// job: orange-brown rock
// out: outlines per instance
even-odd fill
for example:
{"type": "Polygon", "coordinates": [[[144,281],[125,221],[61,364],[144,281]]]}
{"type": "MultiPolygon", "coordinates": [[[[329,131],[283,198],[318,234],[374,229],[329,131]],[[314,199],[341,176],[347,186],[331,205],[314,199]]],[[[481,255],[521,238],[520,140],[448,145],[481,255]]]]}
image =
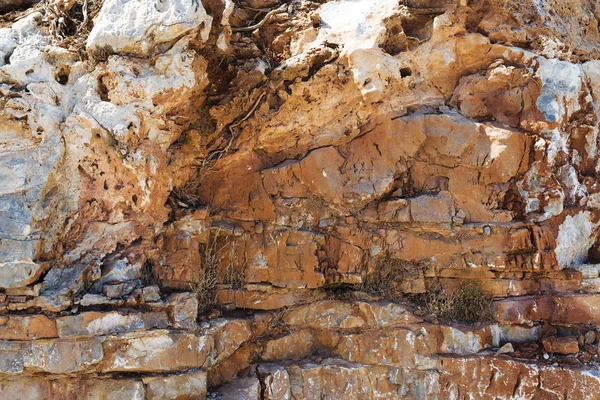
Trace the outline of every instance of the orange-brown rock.
{"type": "Polygon", "coordinates": [[[54,1],[42,0],[31,10],[29,1],[11,0],[0,20],[0,398],[62,399],[87,398],[203,398],[213,391],[230,398],[309,399],[598,398],[596,326],[600,324],[600,82],[600,7],[595,1],[303,0],[54,1]]]}
{"type": "Polygon", "coordinates": [[[152,377],[144,378],[143,381],[145,388],[145,399],[159,400],[182,399],[205,399],[207,389],[206,382],[206,373],[201,371],[163,377],[152,377]]]}
{"type": "Polygon", "coordinates": [[[579,351],[579,347],[578,342],[576,338],[572,336],[564,337],[558,337],[550,336],[542,339],[542,343],[545,351],[549,353],[570,354],[577,354],[579,351]]]}
{"type": "Polygon", "coordinates": [[[12,316],[0,317],[0,340],[29,340],[45,338],[52,338],[58,336],[56,322],[43,315],[35,315],[31,316],[12,316]]]}
{"type": "Polygon", "coordinates": [[[201,367],[208,361],[213,349],[213,339],[209,336],[196,336],[192,334],[170,334],[165,331],[157,331],[148,333],[130,334],[120,337],[108,337],[103,344],[105,356],[98,370],[104,372],[153,372],[178,371],[201,367]]]}
{"type": "Polygon", "coordinates": [[[123,314],[116,312],[110,312],[106,313],[98,312],[87,312],[76,315],[63,317],[56,319],[58,331],[58,336],[62,337],[77,336],[101,336],[122,333],[139,330],[147,330],[157,328],[166,328],[169,323],[166,313],[157,312],[153,313],[139,313],[123,314]]]}
{"type": "Polygon", "coordinates": [[[439,361],[439,385],[446,390],[445,397],[469,395],[481,398],[505,397],[516,396],[537,398],[552,397],[560,398],[564,396],[565,390],[575,398],[595,397],[593,393],[599,386],[598,380],[591,374],[575,369],[557,367],[539,366],[501,358],[476,357],[472,358],[454,358],[442,357],[439,361]],[[556,386],[556,382],[561,382],[560,387],[556,386]],[[485,386],[479,383],[486,381],[485,386]],[[496,372],[502,370],[502,375],[496,372]]]}

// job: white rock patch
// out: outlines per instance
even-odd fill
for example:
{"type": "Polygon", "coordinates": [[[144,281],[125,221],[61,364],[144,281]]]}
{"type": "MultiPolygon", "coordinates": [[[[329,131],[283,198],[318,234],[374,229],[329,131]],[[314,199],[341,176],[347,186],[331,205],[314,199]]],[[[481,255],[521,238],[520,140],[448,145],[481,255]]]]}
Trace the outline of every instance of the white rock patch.
{"type": "Polygon", "coordinates": [[[149,54],[157,45],[175,40],[195,29],[202,28],[201,39],[207,41],[213,19],[206,12],[200,0],[106,0],[95,22],[94,27],[87,40],[87,50],[93,52],[107,51],[114,53],[126,53],[144,56],[149,54]]]}
{"type": "Polygon", "coordinates": [[[592,234],[596,226],[590,219],[591,213],[587,211],[581,212],[573,216],[567,216],[565,220],[560,226],[556,242],[557,244],[555,251],[558,263],[562,266],[567,267],[585,262],[589,250],[594,243],[595,239],[592,234]]]}

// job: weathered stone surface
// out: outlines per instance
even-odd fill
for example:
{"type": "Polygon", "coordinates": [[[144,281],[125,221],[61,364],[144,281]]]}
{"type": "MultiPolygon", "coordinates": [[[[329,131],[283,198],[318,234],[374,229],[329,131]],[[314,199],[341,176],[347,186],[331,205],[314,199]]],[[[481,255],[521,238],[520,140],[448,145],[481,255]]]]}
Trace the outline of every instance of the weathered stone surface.
{"type": "Polygon", "coordinates": [[[257,372],[262,382],[264,382],[264,395],[265,400],[287,400],[291,399],[291,384],[289,374],[284,367],[275,364],[260,364],[257,369],[257,372]]]}
{"type": "Polygon", "coordinates": [[[0,17],[0,315],[0,398],[143,398],[202,397],[207,390],[231,383],[231,396],[254,398],[593,398],[597,396],[594,366],[598,358],[593,328],[599,324],[600,188],[598,184],[600,123],[600,8],[591,1],[449,1],[347,0],[284,2],[274,0],[216,1],[107,0],[102,3],[64,0],[9,12],[0,17]],[[481,287],[481,296],[493,296],[495,320],[468,324],[428,314],[427,296],[457,293],[469,282],[481,287]],[[407,304],[388,303],[405,293],[407,304]]]}
{"type": "Polygon", "coordinates": [[[179,293],[171,295],[168,300],[169,306],[169,315],[175,328],[193,329],[197,326],[196,321],[198,313],[199,304],[197,296],[195,293],[187,292],[189,293],[179,293]]]}
{"type": "Polygon", "coordinates": [[[151,334],[147,333],[131,334],[121,337],[109,337],[103,343],[105,357],[98,369],[103,372],[148,372],[179,371],[194,368],[200,368],[205,364],[213,349],[213,339],[208,336],[197,336],[190,334],[170,334],[164,331],[157,331],[151,334]]]}
{"type": "MultiPolygon", "coordinates": [[[[136,380],[132,380],[94,379],[83,381],[82,387],[82,391],[89,399],[117,400],[121,398],[125,398],[133,400],[139,400],[146,399],[146,393],[143,382],[136,380]]],[[[66,395],[71,395],[67,391],[66,395]]]]}
{"type": "Polygon", "coordinates": [[[371,332],[359,334],[350,334],[341,337],[334,351],[337,355],[347,361],[373,365],[380,365],[401,366],[407,368],[418,368],[426,369],[435,364],[434,358],[430,357],[437,349],[437,339],[425,331],[416,333],[405,329],[396,329],[385,332],[371,332]]]}
{"type": "Polygon", "coordinates": [[[571,336],[569,337],[555,337],[551,336],[542,339],[542,343],[544,347],[545,351],[550,353],[569,354],[577,354],[579,351],[579,347],[578,342],[576,338],[571,336]]]}
{"type": "Polygon", "coordinates": [[[598,307],[598,297],[591,295],[581,294],[583,295],[559,296],[541,296],[537,298],[526,298],[508,299],[497,302],[496,311],[496,318],[500,321],[511,323],[530,324],[535,321],[547,321],[555,323],[576,324],[586,324],[590,322],[599,323],[594,310],[598,307]]]}
{"type": "Polygon", "coordinates": [[[451,353],[464,355],[467,354],[475,354],[484,349],[486,345],[491,346],[490,342],[491,336],[485,334],[485,331],[465,331],[458,328],[447,326],[440,327],[442,339],[440,345],[440,353],[451,353]]]}
{"type": "Polygon", "coordinates": [[[31,316],[12,316],[0,317],[0,340],[29,340],[58,337],[57,326],[55,321],[43,315],[33,315],[31,316]]]}
{"type": "Polygon", "coordinates": [[[219,395],[222,400],[259,400],[261,397],[261,389],[259,380],[255,377],[248,377],[223,386],[219,391],[219,395]]]}
{"type": "MultiPolygon", "coordinates": [[[[292,398],[313,398],[317,399],[334,398],[343,393],[344,398],[352,399],[373,398],[387,398],[396,399],[409,394],[401,391],[399,386],[392,381],[392,370],[385,366],[369,366],[330,359],[325,361],[321,364],[309,363],[288,367],[292,398]]],[[[434,386],[428,389],[434,391],[434,386]]]]}
{"type": "Polygon", "coordinates": [[[145,399],[159,400],[182,399],[205,399],[207,389],[206,382],[206,372],[199,371],[164,377],[158,377],[144,378],[143,382],[145,386],[145,399]]]}
{"type": "Polygon", "coordinates": [[[11,374],[23,372],[23,361],[25,349],[24,345],[20,342],[6,341],[0,341],[0,373],[7,373],[11,374]]]}
{"type": "Polygon", "coordinates": [[[110,312],[106,313],[98,312],[87,312],[76,315],[63,317],[56,319],[59,337],[76,336],[101,336],[122,333],[139,330],[160,329],[166,328],[169,322],[165,313],[158,312],[154,313],[141,313],[123,314],[116,312],[110,312]]]}
{"type": "Polygon", "coordinates": [[[338,328],[360,328],[366,325],[364,320],[358,315],[354,315],[352,305],[333,301],[323,301],[325,302],[316,303],[296,308],[287,314],[284,318],[285,323],[292,326],[296,325],[319,329],[338,328]]]}
{"type": "Polygon", "coordinates": [[[392,326],[399,324],[411,324],[419,321],[419,319],[401,305],[389,302],[376,303],[358,302],[354,304],[331,300],[329,301],[316,302],[309,305],[297,307],[286,314],[284,318],[284,322],[289,325],[296,326],[303,326],[318,329],[328,329],[332,328],[345,329],[392,326]]]}
{"type": "Polygon", "coordinates": [[[55,374],[71,373],[89,370],[97,365],[104,358],[103,343],[103,338],[91,338],[87,339],[65,339],[43,340],[28,343],[23,345],[23,365],[24,369],[34,372],[45,372],[55,374]]]}
{"type": "Polygon", "coordinates": [[[213,334],[214,342],[214,351],[215,355],[212,363],[216,364],[229,357],[244,343],[250,340],[253,336],[253,325],[250,320],[238,319],[233,320],[218,320],[209,332],[213,334]]]}
{"type": "Polygon", "coordinates": [[[231,356],[220,363],[208,371],[208,383],[210,387],[215,387],[234,380],[251,368],[253,362],[258,359],[262,347],[255,343],[247,343],[234,352],[231,356]]]}
{"type": "Polygon", "coordinates": [[[297,290],[281,290],[268,285],[247,285],[245,290],[216,290],[217,302],[221,304],[232,304],[239,308],[249,309],[268,310],[279,309],[312,300],[317,300],[325,297],[323,293],[316,293],[306,290],[299,289],[297,290]]]}
{"type": "Polygon", "coordinates": [[[440,387],[445,388],[444,396],[450,397],[471,396],[476,396],[480,398],[517,396],[535,398],[552,397],[559,398],[563,397],[566,389],[574,398],[594,397],[599,383],[593,373],[559,367],[537,366],[517,361],[483,357],[467,358],[453,358],[443,357],[439,359],[440,387]],[[480,385],[484,381],[492,384],[480,385]],[[560,388],[555,384],[561,382],[560,388]],[[496,371],[502,371],[501,375],[496,371]]]}
{"type": "Polygon", "coordinates": [[[269,361],[291,359],[297,360],[305,357],[312,353],[313,350],[316,346],[316,341],[314,335],[310,330],[306,329],[295,332],[278,339],[275,339],[267,342],[262,356],[264,360],[269,361]]]}
{"type": "Polygon", "coordinates": [[[27,377],[12,379],[4,379],[0,388],[0,395],[4,398],[24,398],[34,400],[84,398],[95,399],[116,400],[124,398],[135,400],[143,400],[145,395],[144,387],[142,382],[137,380],[96,379],[92,378],[88,379],[58,378],[37,377],[33,378],[27,377]]]}
{"type": "Polygon", "coordinates": [[[211,26],[212,18],[207,15],[201,2],[191,0],[174,4],[164,4],[154,1],[135,3],[119,0],[111,0],[104,3],[87,41],[87,49],[92,52],[129,53],[136,55],[148,55],[157,45],[174,41],[192,30],[202,27],[203,31],[203,39],[206,40],[211,26]]]}
{"type": "Polygon", "coordinates": [[[6,289],[19,288],[37,281],[43,272],[42,266],[32,262],[9,262],[7,263],[0,263],[0,288],[6,289]]]}

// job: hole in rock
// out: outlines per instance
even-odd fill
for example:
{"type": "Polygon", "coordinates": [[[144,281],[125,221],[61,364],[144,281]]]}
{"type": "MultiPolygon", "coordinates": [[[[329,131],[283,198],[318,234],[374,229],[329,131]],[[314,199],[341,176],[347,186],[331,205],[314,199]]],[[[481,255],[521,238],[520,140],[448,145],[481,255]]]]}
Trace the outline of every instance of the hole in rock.
{"type": "Polygon", "coordinates": [[[400,74],[402,78],[408,77],[412,75],[412,71],[411,69],[407,67],[404,67],[400,69],[400,74]]]}
{"type": "Polygon", "coordinates": [[[67,84],[69,79],[70,69],[69,67],[63,66],[65,67],[61,67],[60,71],[55,75],[55,79],[58,83],[62,85],[66,85],[67,84]]]}

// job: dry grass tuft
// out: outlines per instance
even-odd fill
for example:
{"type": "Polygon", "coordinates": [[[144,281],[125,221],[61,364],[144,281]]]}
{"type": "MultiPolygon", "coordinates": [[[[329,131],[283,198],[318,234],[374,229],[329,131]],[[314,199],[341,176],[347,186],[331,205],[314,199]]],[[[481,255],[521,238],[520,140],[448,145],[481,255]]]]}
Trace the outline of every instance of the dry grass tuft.
{"type": "Polygon", "coordinates": [[[428,317],[433,317],[445,323],[464,323],[483,322],[493,320],[493,298],[484,294],[479,283],[473,282],[469,282],[460,288],[459,292],[448,292],[439,285],[430,288],[426,293],[415,296],[413,299],[417,305],[417,314],[428,317]]]}
{"type": "Polygon", "coordinates": [[[401,287],[403,281],[422,277],[425,267],[425,263],[417,263],[396,258],[389,252],[387,252],[377,259],[375,271],[367,275],[364,280],[359,289],[373,295],[379,296],[388,300],[397,301],[403,297],[401,287]]]}
{"type": "Polygon", "coordinates": [[[231,289],[238,290],[242,289],[245,283],[245,270],[244,266],[238,269],[233,265],[234,250],[233,245],[230,249],[229,263],[225,272],[224,279],[224,283],[230,286],[231,289]]]}
{"type": "Polygon", "coordinates": [[[173,188],[169,200],[170,205],[175,208],[190,208],[194,209],[203,205],[199,196],[198,193],[200,186],[200,176],[196,176],[189,180],[183,185],[179,187],[173,188]]]}
{"type": "Polygon", "coordinates": [[[203,273],[202,277],[199,283],[192,285],[191,289],[196,293],[199,303],[200,311],[205,311],[215,306],[216,304],[216,296],[215,292],[216,288],[219,283],[218,274],[218,269],[222,248],[218,248],[218,243],[215,237],[210,244],[206,246],[202,259],[203,273]]]}
{"type": "Polygon", "coordinates": [[[44,19],[48,24],[49,31],[56,43],[73,51],[79,51],[81,57],[85,59],[85,43],[89,34],[93,27],[93,20],[101,10],[103,0],[42,0],[35,8],[44,15],[44,19]]]}
{"type": "Polygon", "coordinates": [[[203,273],[201,281],[197,284],[192,286],[192,290],[196,292],[199,302],[201,311],[206,311],[216,305],[216,296],[215,292],[219,284],[229,285],[230,289],[239,290],[245,285],[245,268],[236,268],[233,262],[235,254],[233,243],[226,239],[222,240],[217,233],[206,247],[202,257],[203,273]],[[220,267],[224,260],[228,263],[224,273],[220,267]]]}

